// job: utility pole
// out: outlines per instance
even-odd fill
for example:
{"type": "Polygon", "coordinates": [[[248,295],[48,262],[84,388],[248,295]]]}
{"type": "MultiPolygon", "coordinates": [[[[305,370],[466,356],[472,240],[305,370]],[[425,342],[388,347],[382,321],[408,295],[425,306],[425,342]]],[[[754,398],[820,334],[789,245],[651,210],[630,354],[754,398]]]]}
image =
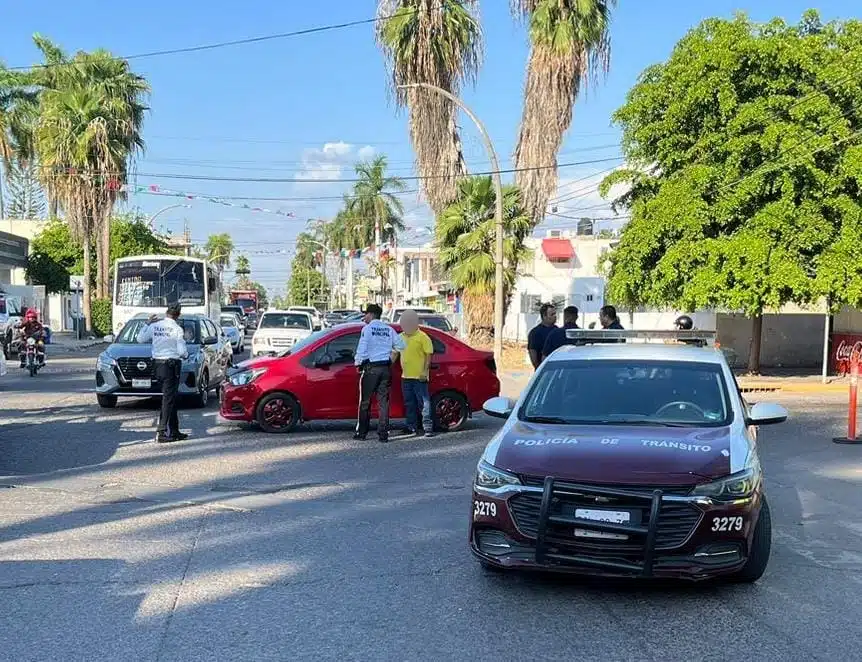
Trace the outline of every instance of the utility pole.
{"type": "Polygon", "coordinates": [[[184,232],[183,230],[185,256],[188,257],[191,255],[191,243],[190,228],[189,224],[186,219],[184,222],[184,232]]]}
{"type": "Polygon", "coordinates": [[[420,88],[436,92],[445,97],[461,108],[475,124],[481,135],[491,161],[492,177],[496,195],[495,214],[496,233],[495,238],[495,288],[494,311],[494,356],[498,366],[502,363],[502,340],[504,321],[503,311],[504,303],[504,271],[503,267],[504,251],[503,200],[502,185],[498,160],[492,143],[484,126],[475,114],[457,97],[446,90],[434,85],[426,83],[412,83],[397,86],[402,89],[420,88]]]}
{"type": "Polygon", "coordinates": [[[306,285],[307,295],[306,306],[310,306],[311,299],[310,290],[310,270],[306,269],[306,285]]]}
{"type": "Polygon", "coordinates": [[[379,212],[375,211],[375,225],[374,229],[375,237],[375,248],[377,259],[377,267],[379,272],[380,282],[380,292],[378,296],[378,303],[383,304],[384,286],[384,276],[381,259],[382,258],[381,245],[381,229],[380,225],[379,212]]]}

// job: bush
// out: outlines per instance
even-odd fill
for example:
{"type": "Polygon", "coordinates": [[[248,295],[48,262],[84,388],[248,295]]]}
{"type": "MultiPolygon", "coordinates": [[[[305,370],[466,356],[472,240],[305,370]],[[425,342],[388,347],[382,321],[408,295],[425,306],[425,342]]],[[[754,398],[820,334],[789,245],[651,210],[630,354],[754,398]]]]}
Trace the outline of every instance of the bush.
{"type": "Polygon", "coordinates": [[[112,303],[111,299],[103,298],[97,298],[92,300],[91,307],[91,321],[92,329],[95,335],[100,337],[111,333],[112,315],[112,303]]]}

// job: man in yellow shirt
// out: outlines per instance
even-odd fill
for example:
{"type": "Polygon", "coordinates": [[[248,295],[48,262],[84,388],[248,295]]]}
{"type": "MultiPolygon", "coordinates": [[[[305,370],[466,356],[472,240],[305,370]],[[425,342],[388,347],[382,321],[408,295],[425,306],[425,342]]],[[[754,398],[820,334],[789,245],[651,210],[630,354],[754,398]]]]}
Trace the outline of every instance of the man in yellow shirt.
{"type": "Polygon", "coordinates": [[[418,434],[421,426],[425,437],[433,437],[433,421],[431,415],[431,407],[429,387],[429,370],[433,349],[430,337],[419,329],[418,316],[414,310],[405,310],[399,320],[403,330],[401,337],[406,347],[399,352],[402,371],[402,390],[407,430],[408,435],[418,434]]]}

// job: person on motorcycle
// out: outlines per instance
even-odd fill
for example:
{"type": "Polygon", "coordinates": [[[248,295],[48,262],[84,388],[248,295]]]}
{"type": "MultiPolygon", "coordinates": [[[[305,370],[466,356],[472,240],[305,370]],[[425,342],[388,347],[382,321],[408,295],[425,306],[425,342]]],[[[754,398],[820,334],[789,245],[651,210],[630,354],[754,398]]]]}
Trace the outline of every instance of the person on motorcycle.
{"type": "MultiPolygon", "coordinates": [[[[38,315],[33,308],[27,310],[20,327],[20,332],[23,342],[20,349],[20,364],[23,369],[26,359],[26,343],[28,339],[32,337],[39,343],[43,342],[44,331],[44,327],[38,319],[38,315]]],[[[44,348],[39,352],[40,356],[40,362],[44,362],[44,348]]]]}

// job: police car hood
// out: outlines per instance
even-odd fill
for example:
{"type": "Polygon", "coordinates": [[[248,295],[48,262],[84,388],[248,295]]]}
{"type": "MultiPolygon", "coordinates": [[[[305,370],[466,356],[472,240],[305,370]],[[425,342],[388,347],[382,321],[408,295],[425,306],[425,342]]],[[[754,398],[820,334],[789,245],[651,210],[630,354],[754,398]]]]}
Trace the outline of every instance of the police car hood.
{"type": "Polygon", "coordinates": [[[548,475],[567,480],[594,483],[617,483],[647,485],[692,485],[710,479],[728,475],[730,471],[731,436],[729,427],[697,427],[544,425],[519,422],[510,427],[490,448],[487,458],[494,466],[516,474],[542,478],[548,475]]]}

